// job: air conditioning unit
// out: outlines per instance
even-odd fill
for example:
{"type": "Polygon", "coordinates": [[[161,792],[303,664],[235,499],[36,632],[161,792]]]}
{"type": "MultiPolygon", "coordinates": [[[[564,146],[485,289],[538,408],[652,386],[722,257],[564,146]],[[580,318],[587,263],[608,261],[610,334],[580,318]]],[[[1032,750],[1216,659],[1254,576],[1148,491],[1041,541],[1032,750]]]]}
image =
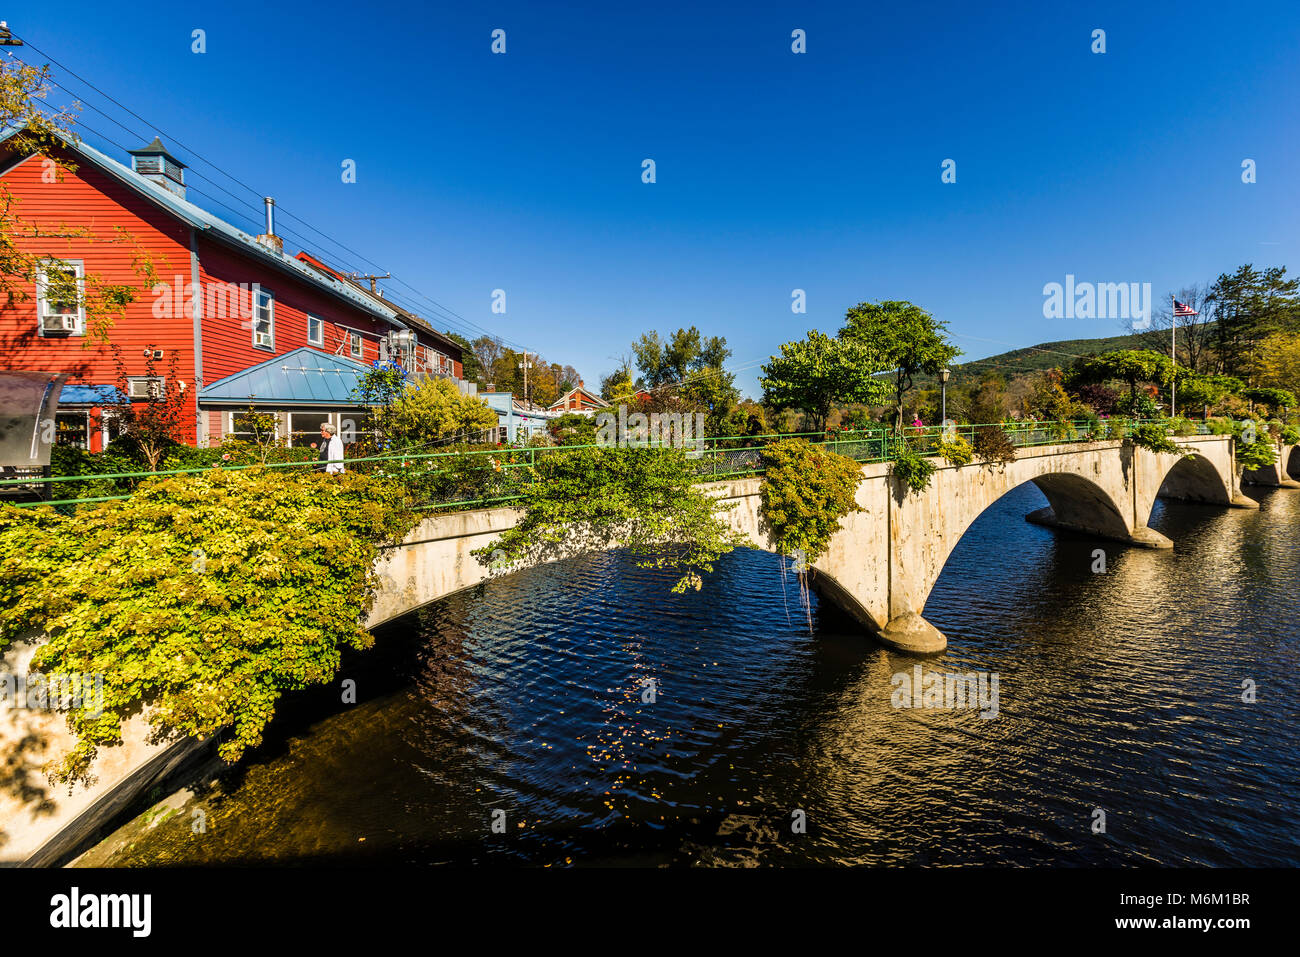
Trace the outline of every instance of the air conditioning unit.
{"type": "Polygon", "coordinates": [[[163,384],[161,380],[155,379],[136,378],[129,380],[129,398],[154,399],[161,397],[163,384]]]}
{"type": "Polygon", "coordinates": [[[47,315],[42,318],[42,330],[47,335],[67,335],[77,332],[77,317],[73,315],[47,315]]]}

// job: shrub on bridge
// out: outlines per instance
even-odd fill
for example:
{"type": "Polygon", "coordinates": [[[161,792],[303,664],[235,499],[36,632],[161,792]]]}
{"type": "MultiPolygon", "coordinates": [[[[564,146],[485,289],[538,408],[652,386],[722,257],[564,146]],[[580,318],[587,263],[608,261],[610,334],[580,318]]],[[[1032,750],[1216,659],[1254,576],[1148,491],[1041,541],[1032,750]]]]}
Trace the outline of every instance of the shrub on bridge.
{"type": "Polygon", "coordinates": [[[7,584],[0,610],[0,647],[31,628],[49,637],[33,659],[33,668],[49,673],[103,675],[103,708],[96,714],[90,701],[67,715],[78,742],[53,771],[63,781],[85,780],[99,748],[119,742],[122,722],[142,708],[160,737],[223,735],[218,753],[231,761],[259,742],[282,692],[332,680],[344,647],[367,648],[373,640],[361,625],[374,583],[373,566],[380,544],[402,537],[413,521],[402,504],[400,487],[355,474],[332,477],[258,468],[149,479],[127,500],[84,509],[72,520],[47,509],[0,508],[0,576],[7,584]]]}
{"type": "Polygon", "coordinates": [[[897,445],[890,467],[894,479],[910,492],[918,493],[928,488],[936,467],[916,445],[901,440],[897,445]]]}
{"type": "Polygon", "coordinates": [[[973,448],[975,455],[988,464],[1005,465],[1016,460],[1016,446],[1006,431],[1000,425],[982,425],[975,429],[973,448]]]}
{"type": "Polygon", "coordinates": [[[800,557],[802,565],[811,565],[824,553],[833,534],[840,529],[840,519],[861,509],[856,502],[856,489],[861,477],[861,466],[853,460],[800,439],[789,439],[771,444],[762,451],[766,471],[760,488],[760,517],[771,535],[779,554],[800,557]]]}
{"type": "Polygon", "coordinates": [[[1280,437],[1283,444],[1288,445],[1300,444],[1300,428],[1289,425],[1282,428],[1280,437]]]}
{"type": "Polygon", "coordinates": [[[1232,423],[1232,433],[1236,439],[1234,446],[1234,461],[1238,470],[1254,470],[1268,467],[1274,464],[1277,458],[1277,451],[1265,424],[1261,421],[1247,419],[1232,423]]]}
{"type": "Polygon", "coordinates": [[[955,435],[949,440],[941,441],[937,448],[937,454],[945,460],[948,464],[959,468],[970,463],[973,459],[974,453],[971,445],[961,435],[955,435]]]}
{"type": "Polygon", "coordinates": [[[672,591],[701,588],[701,572],[710,572],[716,558],[747,542],[719,516],[717,501],[696,484],[695,460],[688,459],[684,450],[665,448],[577,447],[537,456],[535,465],[517,471],[528,474],[518,488],[525,517],[515,526],[505,531],[498,541],[473,553],[482,564],[495,567],[529,564],[567,556],[582,551],[622,547],[638,555],[638,566],[680,569],[682,574],[672,591]]]}
{"type": "Polygon", "coordinates": [[[1171,440],[1166,426],[1156,423],[1148,423],[1135,426],[1129,431],[1128,440],[1135,446],[1156,453],[1183,454],[1184,450],[1171,440]]]}

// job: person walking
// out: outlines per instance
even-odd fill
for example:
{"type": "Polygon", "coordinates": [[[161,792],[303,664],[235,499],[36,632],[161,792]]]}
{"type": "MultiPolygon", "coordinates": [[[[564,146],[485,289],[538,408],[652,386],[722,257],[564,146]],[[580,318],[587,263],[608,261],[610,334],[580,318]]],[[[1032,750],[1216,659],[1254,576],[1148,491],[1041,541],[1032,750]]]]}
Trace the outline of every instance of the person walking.
{"type": "Polygon", "coordinates": [[[334,475],[341,474],[345,471],[343,461],[344,455],[343,446],[341,440],[337,435],[336,427],[328,422],[324,422],[321,427],[321,441],[319,446],[320,450],[315,470],[334,475]]]}

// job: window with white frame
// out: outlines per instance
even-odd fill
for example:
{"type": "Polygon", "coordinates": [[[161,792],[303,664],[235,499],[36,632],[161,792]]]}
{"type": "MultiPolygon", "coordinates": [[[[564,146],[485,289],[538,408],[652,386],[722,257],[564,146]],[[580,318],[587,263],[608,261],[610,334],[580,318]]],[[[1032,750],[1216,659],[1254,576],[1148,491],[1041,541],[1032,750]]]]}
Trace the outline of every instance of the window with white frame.
{"type": "Polygon", "coordinates": [[[37,296],[39,331],[42,336],[59,336],[80,335],[84,334],[84,263],[77,261],[50,261],[40,265],[37,271],[37,296]]]}
{"type": "Polygon", "coordinates": [[[337,425],[334,414],[326,412],[290,412],[289,417],[289,444],[294,447],[309,447],[315,442],[318,446],[322,439],[320,432],[322,425],[328,423],[337,425]]]}
{"type": "Polygon", "coordinates": [[[274,350],[274,295],[268,290],[256,287],[253,294],[252,339],[254,347],[274,350]]]}
{"type": "Polygon", "coordinates": [[[358,333],[350,333],[350,353],[352,357],[359,358],[363,357],[362,336],[358,333]]]}
{"type": "Polygon", "coordinates": [[[307,317],[307,340],[310,345],[323,346],[324,342],[324,325],[323,320],[319,317],[309,314],[307,317]]]}
{"type": "Polygon", "coordinates": [[[256,409],[251,415],[248,411],[236,412],[228,412],[224,432],[224,438],[257,444],[274,441],[279,437],[281,413],[271,410],[256,409]],[[267,415],[274,416],[274,424],[261,417],[267,415]]]}

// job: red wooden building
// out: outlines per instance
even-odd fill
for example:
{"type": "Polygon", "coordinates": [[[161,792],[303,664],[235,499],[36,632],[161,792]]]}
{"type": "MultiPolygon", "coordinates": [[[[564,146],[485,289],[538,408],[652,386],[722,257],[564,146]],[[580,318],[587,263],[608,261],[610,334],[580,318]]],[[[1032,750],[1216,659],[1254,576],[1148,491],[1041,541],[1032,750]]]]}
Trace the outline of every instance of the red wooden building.
{"type": "Polygon", "coordinates": [[[129,395],[142,401],[153,386],[144,373],[152,355],[154,378],[170,372],[172,358],[191,409],[185,440],[207,446],[238,430],[236,416],[251,405],[277,414],[283,438],[317,438],[321,421],[339,421],[357,406],[350,393],[358,375],[379,358],[396,358],[413,371],[462,379],[461,347],[424,321],[305,252],[289,256],[274,231],[274,202],[266,199],[266,232],[253,237],[187,200],[184,167],[158,140],[132,152],[129,166],[82,143],[65,140],[47,156],[17,151],[12,129],[0,135],[0,182],[13,198],[9,213],[20,248],[45,262],[26,300],[0,304],[0,369],[69,374],[57,415],[59,439],[97,451],[114,435],[111,415],[102,415],[105,397],[117,394],[116,349],[127,370],[129,395]],[[112,326],[107,345],[88,334],[84,304],[58,302],[46,295],[45,268],[135,288],[135,298],[112,326]],[[143,252],[152,262],[158,283],[147,289],[136,265],[143,252]]]}

